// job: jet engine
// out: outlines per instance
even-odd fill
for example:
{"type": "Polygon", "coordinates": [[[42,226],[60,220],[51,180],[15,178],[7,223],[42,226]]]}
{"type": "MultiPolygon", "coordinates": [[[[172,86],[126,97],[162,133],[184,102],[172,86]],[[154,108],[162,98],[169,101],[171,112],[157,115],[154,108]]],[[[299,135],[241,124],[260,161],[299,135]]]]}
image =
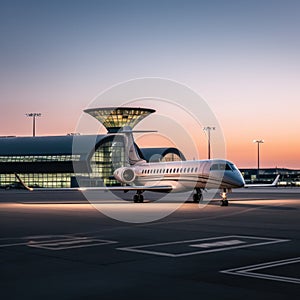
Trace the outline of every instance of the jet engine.
{"type": "Polygon", "coordinates": [[[136,175],[133,169],[128,167],[121,167],[123,168],[118,168],[118,169],[114,171],[114,176],[119,182],[124,183],[131,183],[135,180],[136,176],[136,175]]]}

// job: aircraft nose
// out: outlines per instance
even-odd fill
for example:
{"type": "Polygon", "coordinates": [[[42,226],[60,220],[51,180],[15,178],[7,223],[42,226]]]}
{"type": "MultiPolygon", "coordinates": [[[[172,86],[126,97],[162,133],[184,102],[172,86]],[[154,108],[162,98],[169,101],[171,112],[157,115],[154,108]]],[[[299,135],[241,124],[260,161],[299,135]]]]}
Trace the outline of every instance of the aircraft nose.
{"type": "Polygon", "coordinates": [[[245,183],[244,179],[241,173],[239,171],[239,175],[237,179],[236,177],[236,186],[240,188],[243,187],[244,187],[245,183]]]}
{"type": "Polygon", "coordinates": [[[239,188],[244,187],[245,183],[244,179],[242,175],[239,171],[235,171],[235,172],[231,174],[230,179],[232,186],[236,187],[234,188],[239,188]]]}

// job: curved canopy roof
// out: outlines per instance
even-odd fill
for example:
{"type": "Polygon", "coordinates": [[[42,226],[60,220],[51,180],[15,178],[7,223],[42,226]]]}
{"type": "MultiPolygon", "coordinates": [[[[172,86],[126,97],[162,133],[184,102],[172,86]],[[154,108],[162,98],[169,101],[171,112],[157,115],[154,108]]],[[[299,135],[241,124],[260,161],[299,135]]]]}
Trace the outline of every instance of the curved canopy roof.
{"type": "Polygon", "coordinates": [[[182,152],[176,148],[172,147],[167,147],[165,148],[142,148],[140,149],[142,153],[144,159],[149,162],[149,161],[154,162],[158,162],[160,159],[168,154],[175,154],[181,158],[182,160],[186,160],[186,159],[182,152]]]}
{"type": "Polygon", "coordinates": [[[99,108],[94,108],[86,109],[83,111],[94,117],[104,125],[109,132],[116,132],[121,128],[125,126],[129,126],[132,128],[138,124],[142,120],[150,114],[156,111],[154,109],[135,107],[103,107],[99,108]]]}
{"type": "MultiPolygon", "coordinates": [[[[97,146],[105,139],[110,138],[115,135],[80,135],[78,136],[54,136],[32,137],[6,137],[0,138],[0,156],[23,156],[40,155],[38,156],[47,155],[81,155],[81,159],[87,159],[97,146]]],[[[184,155],[176,148],[171,147],[169,148],[146,148],[138,149],[140,156],[147,161],[153,161],[153,159],[163,157],[169,153],[175,154],[185,160],[184,155]]]]}
{"type": "Polygon", "coordinates": [[[99,142],[103,139],[107,137],[107,135],[81,135],[77,136],[60,136],[26,137],[14,137],[0,138],[0,156],[15,156],[38,155],[86,155],[90,153],[99,142]]]}

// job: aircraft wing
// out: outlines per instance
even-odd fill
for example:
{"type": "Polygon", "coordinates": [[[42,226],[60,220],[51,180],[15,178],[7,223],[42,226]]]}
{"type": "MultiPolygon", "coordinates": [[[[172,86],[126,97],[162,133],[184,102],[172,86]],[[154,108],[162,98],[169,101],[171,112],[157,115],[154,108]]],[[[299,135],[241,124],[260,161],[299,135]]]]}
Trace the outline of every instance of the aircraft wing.
{"type": "MultiPolygon", "coordinates": [[[[160,185],[162,186],[157,185],[155,186],[123,186],[103,187],[85,187],[75,188],[78,190],[83,191],[87,190],[91,190],[98,191],[96,190],[107,191],[122,191],[126,192],[131,191],[144,191],[163,192],[169,192],[173,190],[173,187],[170,185],[160,185]]],[[[75,189],[73,188],[72,188],[73,190],[75,189]]]]}
{"type": "Polygon", "coordinates": [[[174,188],[170,185],[165,185],[143,186],[123,186],[101,187],[92,187],[60,188],[32,188],[27,186],[23,181],[18,174],[15,173],[15,175],[18,180],[22,186],[26,189],[30,191],[65,191],[70,190],[89,191],[87,190],[96,191],[122,191],[126,192],[131,191],[143,191],[162,192],[171,192],[174,188]]]}
{"type": "Polygon", "coordinates": [[[270,184],[245,184],[244,186],[245,188],[249,188],[253,187],[251,188],[264,187],[273,187],[277,186],[278,180],[279,182],[280,175],[277,175],[274,181],[270,184]]]}

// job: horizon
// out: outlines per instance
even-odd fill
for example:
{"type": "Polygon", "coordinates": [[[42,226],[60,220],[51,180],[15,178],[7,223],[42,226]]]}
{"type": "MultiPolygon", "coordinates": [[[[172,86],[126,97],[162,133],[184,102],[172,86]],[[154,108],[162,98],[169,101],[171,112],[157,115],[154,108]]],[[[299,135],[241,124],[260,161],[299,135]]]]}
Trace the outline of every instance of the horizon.
{"type": "MultiPolygon", "coordinates": [[[[153,138],[149,140],[148,134],[146,135],[135,138],[135,141],[140,148],[145,148],[168,147],[175,147],[177,148],[175,144],[165,136],[160,136],[158,132],[154,139],[153,138]]],[[[283,166],[275,165],[265,166],[264,161],[260,158],[260,170],[265,169],[285,169],[296,170],[294,171],[300,170],[300,167],[292,166],[294,165],[288,166],[283,166]]],[[[97,133],[87,133],[83,134],[79,133],[66,133],[46,135],[36,135],[36,137],[47,137],[66,136],[75,134],[84,135],[107,134],[106,130],[101,124],[102,131],[97,133]]],[[[240,169],[257,169],[257,160],[252,163],[246,166],[240,165],[233,159],[229,159],[228,156],[224,158],[233,162],[240,169]]],[[[24,138],[22,137],[29,138],[35,138],[30,134],[28,135],[1,135],[0,138],[24,138]]],[[[207,159],[207,144],[201,146],[205,153],[202,153],[202,157],[198,158],[198,160],[204,159],[203,160],[207,159]]],[[[253,154],[257,159],[257,149],[256,146],[253,154]]],[[[213,157],[213,148],[212,151],[212,155],[211,159],[218,159],[223,157],[213,157]]],[[[195,160],[194,158],[186,157],[186,160],[195,160]]],[[[186,156],[186,153],[182,153],[185,155],[186,156]]],[[[181,150],[180,148],[177,149],[181,150]]]]}

